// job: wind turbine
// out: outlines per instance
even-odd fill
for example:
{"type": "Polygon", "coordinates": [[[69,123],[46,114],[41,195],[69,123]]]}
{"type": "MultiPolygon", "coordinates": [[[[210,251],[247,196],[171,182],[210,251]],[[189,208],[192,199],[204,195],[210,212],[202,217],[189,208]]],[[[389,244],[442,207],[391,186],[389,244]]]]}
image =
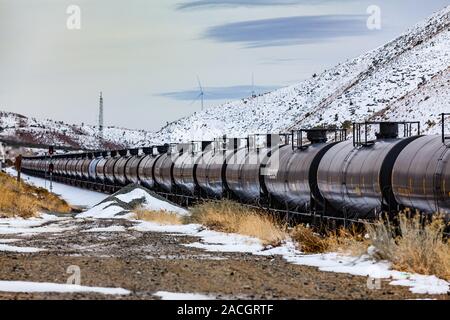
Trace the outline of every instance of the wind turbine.
{"type": "Polygon", "coordinates": [[[201,109],[203,112],[204,108],[204,96],[205,94],[202,86],[201,83],[199,76],[197,76],[197,78],[199,89],[199,95],[193,100],[191,104],[195,103],[200,97],[201,103],[201,109]]]}
{"type": "Polygon", "coordinates": [[[255,90],[254,87],[255,87],[254,82],[254,73],[252,73],[252,90],[251,94],[254,99],[256,96],[255,90]]]}

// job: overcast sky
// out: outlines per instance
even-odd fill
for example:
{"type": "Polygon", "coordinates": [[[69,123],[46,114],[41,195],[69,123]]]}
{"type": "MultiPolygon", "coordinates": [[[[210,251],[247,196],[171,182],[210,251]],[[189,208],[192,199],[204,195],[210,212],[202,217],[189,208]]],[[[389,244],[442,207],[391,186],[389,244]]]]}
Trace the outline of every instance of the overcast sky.
{"type": "Polygon", "coordinates": [[[105,101],[105,124],[140,129],[157,129],[167,123],[200,110],[200,101],[192,103],[198,94],[197,75],[204,87],[206,107],[251,95],[254,73],[254,91],[263,92],[296,83],[336,64],[377,47],[394,38],[412,25],[448,4],[448,0],[411,1],[407,0],[344,0],[76,0],[0,0],[0,110],[12,111],[40,118],[49,118],[75,123],[96,123],[98,115],[98,93],[103,90],[105,101]],[[367,25],[367,7],[377,5],[381,10],[381,30],[368,30],[367,25]],[[67,7],[77,5],[81,10],[81,30],[67,29],[67,7]]]}

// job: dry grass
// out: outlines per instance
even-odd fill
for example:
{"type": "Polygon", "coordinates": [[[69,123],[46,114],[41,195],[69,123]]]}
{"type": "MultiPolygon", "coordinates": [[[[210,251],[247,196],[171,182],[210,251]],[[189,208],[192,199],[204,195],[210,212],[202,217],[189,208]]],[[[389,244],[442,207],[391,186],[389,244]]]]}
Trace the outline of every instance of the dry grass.
{"type": "Polygon", "coordinates": [[[326,238],[321,236],[317,233],[315,233],[313,229],[307,226],[301,224],[296,226],[296,227],[292,229],[291,234],[292,239],[296,242],[297,247],[304,253],[310,254],[317,253],[322,253],[327,252],[330,248],[329,244],[326,238]]]}
{"type": "Polygon", "coordinates": [[[408,272],[414,272],[422,274],[435,275],[444,279],[450,280],[450,245],[444,237],[444,232],[446,224],[441,216],[435,216],[430,220],[424,219],[417,215],[400,214],[398,226],[396,229],[388,219],[383,219],[372,225],[367,225],[367,229],[372,243],[376,250],[376,258],[388,260],[392,262],[395,269],[408,272]]]}
{"type": "Polygon", "coordinates": [[[183,218],[178,214],[162,210],[161,211],[157,211],[141,209],[138,209],[134,211],[136,219],[141,220],[147,221],[154,222],[164,225],[178,225],[183,224],[183,218]]]}
{"type": "Polygon", "coordinates": [[[46,211],[46,212],[69,213],[73,210],[66,202],[55,195],[49,192],[45,189],[28,185],[23,182],[19,183],[12,177],[3,173],[0,173],[0,216],[10,217],[17,216],[28,218],[34,216],[39,212],[46,211]]]}
{"type": "Polygon", "coordinates": [[[196,206],[191,211],[191,215],[188,222],[192,222],[201,224],[213,230],[229,233],[235,233],[258,238],[262,241],[264,245],[279,246],[288,236],[286,229],[277,218],[255,209],[250,209],[237,203],[230,201],[222,201],[218,202],[210,202],[196,206]]]}
{"type": "Polygon", "coordinates": [[[324,236],[317,233],[311,228],[301,224],[293,228],[290,234],[292,238],[296,243],[299,249],[303,252],[309,254],[331,252],[339,252],[343,254],[357,255],[361,255],[367,252],[368,246],[368,242],[364,237],[364,231],[353,227],[349,229],[341,228],[336,231],[327,231],[324,236]]]}

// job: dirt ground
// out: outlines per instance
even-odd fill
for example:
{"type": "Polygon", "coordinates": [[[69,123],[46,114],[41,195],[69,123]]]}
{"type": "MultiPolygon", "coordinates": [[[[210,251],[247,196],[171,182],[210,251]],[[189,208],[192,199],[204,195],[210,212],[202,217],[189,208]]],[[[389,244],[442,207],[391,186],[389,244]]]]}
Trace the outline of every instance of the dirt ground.
{"type": "Polygon", "coordinates": [[[73,228],[71,230],[55,233],[43,233],[32,235],[0,235],[0,239],[22,239],[10,245],[42,248],[46,251],[31,253],[0,252],[0,279],[44,282],[65,283],[70,275],[67,271],[68,266],[79,266],[81,273],[81,285],[88,286],[122,288],[130,290],[131,294],[127,296],[119,296],[85,293],[63,294],[46,294],[0,293],[0,299],[159,299],[152,294],[158,291],[165,291],[178,293],[198,293],[210,295],[222,299],[426,299],[449,299],[448,295],[432,296],[412,294],[407,287],[390,286],[387,281],[383,281],[380,289],[368,289],[367,278],[343,274],[322,272],[315,268],[290,264],[278,256],[261,256],[239,253],[206,252],[200,249],[183,246],[185,244],[199,241],[199,238],[164,233],[140,232],[128,229],[134,224],[127,220],[93,220],[68,219],[47,223],[51,225],[73,228]],[[81,232],[82,230],[98,227],[106,227],[118,224],[127,228],[127,232],[81,232]]]}

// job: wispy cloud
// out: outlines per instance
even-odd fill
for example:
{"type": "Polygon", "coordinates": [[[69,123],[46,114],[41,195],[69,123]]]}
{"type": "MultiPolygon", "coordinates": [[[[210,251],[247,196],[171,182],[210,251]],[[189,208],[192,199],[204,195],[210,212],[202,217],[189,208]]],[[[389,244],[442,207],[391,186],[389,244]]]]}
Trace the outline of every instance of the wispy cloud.
{"type": "Polygon", "coordinates": [[[185,2],[177,4],[177,9],[181,10],[188,9],[204,8],[221,7],[232,7],[243,6],[247,7],[254,6],[284,6],[288,5],[309,4],[320,4],[332,2],[336,2],[336,0],[194,0],[190,0],[185,2]]]}
{"type": "Polygon", "coordinates": [[[239,42],[245,44],[246,47],[256,47],[279,46],[316,43],[327,40],[343,37],[364,35],[370,32],[366,26],[366,22],[367,16],[361,15],[324,15],[322,16],[298,16],[238,22],[215,26],[208,29],[203,36],[221,42],[239,42]]]}
{"type": "MultiPolygon", "coordinates": [[[[204,87],[204,100],[218,100],[239,99],[249,97],[253,91],[257,94],[265,93],[277,89],[281,87],[277,86],[259,86],[243,85],[238,86],[222,87],[204,87]]],[[[186,101],[194,101],[199,98],[200,93],[198,89],[189,90],[161,93],[157,95],[161,96],[166,97],[177,100],[186,101]]]]}

